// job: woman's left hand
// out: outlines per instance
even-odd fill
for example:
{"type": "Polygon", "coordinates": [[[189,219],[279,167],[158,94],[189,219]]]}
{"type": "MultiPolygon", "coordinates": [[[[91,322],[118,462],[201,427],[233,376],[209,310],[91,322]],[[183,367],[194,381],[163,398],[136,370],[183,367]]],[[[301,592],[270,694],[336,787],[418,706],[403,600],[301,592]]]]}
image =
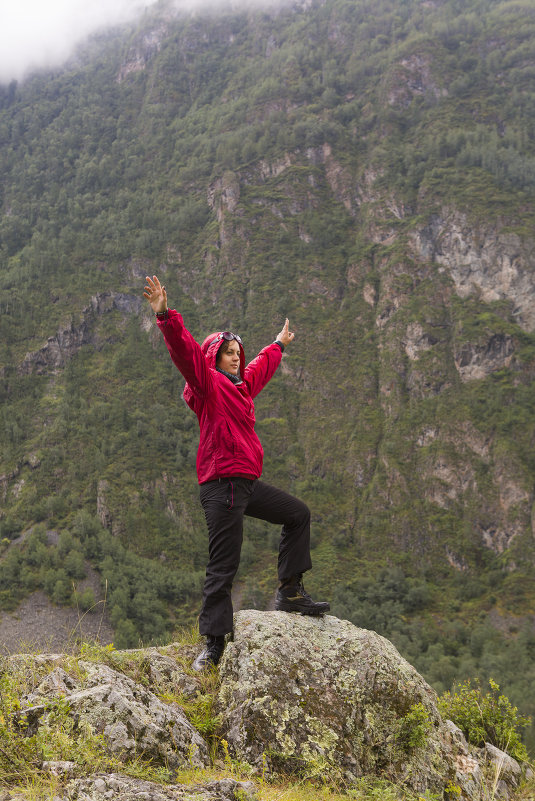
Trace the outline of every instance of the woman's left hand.
{"type": "Polygon", "coordinates": [[[285,323],[282,330],[276,337],[277,341],[281,342],[285,347],[294,339],[295,335],[294,333],[289,331],[289,321],[286,317],[285,323]]]}

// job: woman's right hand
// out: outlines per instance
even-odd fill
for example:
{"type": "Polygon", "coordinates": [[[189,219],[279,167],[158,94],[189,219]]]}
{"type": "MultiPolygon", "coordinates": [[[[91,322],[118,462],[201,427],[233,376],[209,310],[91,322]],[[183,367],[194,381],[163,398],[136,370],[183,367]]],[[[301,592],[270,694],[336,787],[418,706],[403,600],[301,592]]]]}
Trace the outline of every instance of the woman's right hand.
{"type": "Polygon", "coordinates": [[[147,284],[144,288],[145,290],[143,294],[149,302],[154,313],[164,313],[167,309],[167,296],[165,286],[161,285],[156,275],[151,278],[147,275],[146,280],[147,284]]]}

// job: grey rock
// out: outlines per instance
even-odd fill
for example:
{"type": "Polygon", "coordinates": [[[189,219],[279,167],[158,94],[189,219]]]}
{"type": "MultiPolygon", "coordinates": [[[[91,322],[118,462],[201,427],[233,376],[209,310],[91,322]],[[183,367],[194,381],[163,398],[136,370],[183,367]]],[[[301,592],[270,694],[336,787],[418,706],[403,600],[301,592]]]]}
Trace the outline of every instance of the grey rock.
{"type": "Polygon", "coordinates": [[[74,774],[76,770],[76,763],[71,761],[44,761],[41,768],[55,776],[66,778],[71,778],[74,774]]]}
{"type": "Polygon", "coordinates": [[[522,778],[522,769],[519,763],[508,754],[489,743],[485,743],[484,752],[487,761],[490,767],[490,778],[495,796],[506,801],[511,797],[511,788],[517,788],[522,778]]]}
{"type": "Polygon", "coordinates": [[[466,343],[454,347],[454,359],[456,368],[463,382],[484,378],[493,372],[511,366],[515,348],[515,343],[513,337],[499,333],[491,333],[484,342],[472,343],[466,343]]]}
{"type": "Polygon", "coordinates": [[[74,679],[61,667],[57,667],[48,674],[28,697],[28,702],[38,702],[40,699],[52,696],[57,697],[64,697],[77,690],[79,686],[78,682],[74,679]]]}
{"type": "Polygon", "coordinates": [[[113,517],[108,505],[107,494],[110,486],[108,481],[105,478],[98,481],[97,490],[97,515],[103,527],[111,531],[112,530],[113,517]]]}
{"type": "Polygon", "coordinates": [[[259,771],[297,770],[307,777],[328,776],[348,783],[365,774],[380,774],[417,792],[442,792],[450,780],[460,787],[465,799],[478,800],[481,772],[479,762],[460,733],[442,720],[437,708],[435,692],[385,638],[330,616],[317,619],[276,612],[241,611],[235,615],[234,640],[226,648],[220,667],[219,710],[222,716],[223,733],[233,754],[259,771]],[[417,704],[426,712],[428,731],[419,744],[411,747],[407,736],[412,730],[408,712],[417,704]]]}
{"type": "Polygon", "coordinates": [[[174,676],[180,669],[177,661],[171,657],[156,650],[150,649],[146,655],[149,671],[151,681],[156,685],[163,685],[172,682],[174,676]]]}
{"type": "Polygon", "coordinates": [[[108,799],[115,801],[171,801],[255,801],[254,787],[251,782],[239,782],[231,778],[200,785],[162,785],[117,774],[103,774],[73,781],[69,784],[63,801],[104,801],[108,799]]]}
{"type": "Polygon", "coordinates": [[[84,683],[84,688],[67,696],[66,700],[80,721],[89,723],[96,732],[103,735],[111,752],[129,757],[141,753],[159,763],[164,763],[174,768],[186,765],[204,766],[209,764],[208,749],[203,740],[187,719],[184,713],[177,705],[163,703],[152,692],[121,673],[101,664],[79,662],[80,666],[87,672],[87,679],[84,683]]]}
{"type": "Polygon", "coordinates": [[[155,688],[163,688],[167,687],[188,699],[195,698],[200,688],[200,683],[199,679],[189,675],[176,660],[167,655],[151,649],[147,655],[149,670],[150,681],[155,688]]]}
{"type": "Polygon", "coordinates": [[[412,247],[420,259],[436,263],[451,276],[458,295],[463,298],[473,295],[488,303],[501,300],[510,300],[515,319],[524,330],[531,331],[535,330],[535,288],[534,265],[535,245],[533,240],[527,239],[523,240],[516,234],[500,230],[494,225],[475,224],[459,211],[444,208],[441,213],[434,216],[427,225],[411,234],[412,247]]]}
{"type": "Polygon", "coordinates": [[[133,657],[138,660],[147,680],[149,688],[158,694],[163,692],[181,696],[187,699],[194,699],[200,690],[201,684],[199,677],[190,675],[180,662],[185,660],[189,666],[193,660],[195,651],[195,646],[192,651],[188,646],[180,647],[172,644],[161,648],[135,649],[128,651],[116,651],[113,656],[114,664],[119,669],[133,657]],[[174,657],[178,654],[182,661],[174,657]]]}
{"type": "Polygon", "coordinates": [[[20,728],[23,729],[26,737],[31,737],[36,734],[40,724],[41,719],[45,714],[47,710],[46,706],[42,704],[35,705],[23,708],[14,715],[15,719],[20,728]]]}
{"type": "Polygon", "coordinates": [[[27,353],[18,368],[18,372],[23,375],[34,374],[44,374],[57,371],[65,366],[72,357],[79,351],[82,346],[90,344],[97,346],[101,344],[94,328],[100,316],[115,309],[124,315],[141,314],[142,302],[139,297],[122,293],[104,292],[91,297],[89,304],[81,312],[81,319],[77,324],[71,320],[56,331],[38,350],[27,353]]]}

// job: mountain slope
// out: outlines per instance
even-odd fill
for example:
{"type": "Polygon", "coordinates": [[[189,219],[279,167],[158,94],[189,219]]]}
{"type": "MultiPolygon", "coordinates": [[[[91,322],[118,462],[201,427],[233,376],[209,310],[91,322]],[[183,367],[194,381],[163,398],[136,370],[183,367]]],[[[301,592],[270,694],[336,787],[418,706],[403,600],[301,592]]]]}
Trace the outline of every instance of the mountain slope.
{"type": "MultiPolygon", "coordinates": [[[[215,327],[240,331],[249,357],[274,337],[286,315],[297,333],[278,374],[258,400],[258,431],[266,450],[265,477],[299,494],[314,510],[312,589],[328,588],[335,612],[389,635],[438,689],[446,689],[456,677],[493,675],[528,713],[533,707],[533,539],[535,318],[532,222],[535,179],[533,10],[529,3],[483,1],[470,3],[329,2],[181,16],[162,4],[136,27],[97,37],[66,67],[2,89],[0,99],[1,214],[0,219],[1,525],[5,554],[0,565],[0,597],[6,608],[39,586],[58,603],[69,602],[86,557],[100,572],[120,647],[164,637],[175,622],[193,622],[200,595],[206,548],[194,477],[197,425],[179,397],[182,385],[141,297],[145,274],[156,272],[164,279],[169,296],[198,340],[215,327]],[[58,546],[47,546],[46,529],[62,531],[58,546]],[[8,541],[33,528],[22,549],[8,541]]],[[[240,577],[243,604],[264,607],[273,593],[277,532],[253,520],[248,526],[240,577]]]]}

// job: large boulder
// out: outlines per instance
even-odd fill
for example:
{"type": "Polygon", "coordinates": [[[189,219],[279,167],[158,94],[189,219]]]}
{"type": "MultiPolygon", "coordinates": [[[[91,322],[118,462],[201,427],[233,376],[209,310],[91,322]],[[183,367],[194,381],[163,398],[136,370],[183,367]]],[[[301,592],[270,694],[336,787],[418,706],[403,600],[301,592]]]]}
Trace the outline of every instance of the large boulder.
{"type": "Polygon", "coordinates": [[[233,755],[261,771],[296,771],[309,777],[326,776],[349,782],[368,774],[380,775],[420,793],[427,791],[442,793],[448,785],[458,787],[462,798],[479,801],[484,777],[480,755],[468,746],[459,730],[439,716],[436,693],[386,638],[333,617],[315,618],[290,615],[280,612],[240,611],[235,615],[234,640],[227,645],[220,667],[219,709],[222,716],[223,734],[233,755]]]}

